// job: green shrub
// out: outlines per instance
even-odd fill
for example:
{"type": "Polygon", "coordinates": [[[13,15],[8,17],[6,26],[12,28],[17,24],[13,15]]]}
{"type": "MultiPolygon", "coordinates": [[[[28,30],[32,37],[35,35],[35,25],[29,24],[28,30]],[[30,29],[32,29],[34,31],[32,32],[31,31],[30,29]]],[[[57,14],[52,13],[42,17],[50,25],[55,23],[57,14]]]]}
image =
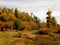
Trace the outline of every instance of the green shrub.
{"type": "Polygon", "coordinates": [[[4,16],[3,15],[0,19],[2,21],[6,21],[4,22],[8,21],[8,18],[4,16]]]}
{"type": "Polygon", "coordinates": [[[24,27],[19,20],[15,20],[14,23],[14,29],[23,30],[24,28],[24,27]]]}

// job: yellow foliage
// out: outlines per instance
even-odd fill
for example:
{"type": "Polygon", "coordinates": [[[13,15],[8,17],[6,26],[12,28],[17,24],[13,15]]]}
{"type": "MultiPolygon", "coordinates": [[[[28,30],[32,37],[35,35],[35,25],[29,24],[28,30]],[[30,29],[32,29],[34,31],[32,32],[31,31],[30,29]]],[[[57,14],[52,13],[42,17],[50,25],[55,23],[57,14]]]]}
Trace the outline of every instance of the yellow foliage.
{"type": "Polygon", "coordinates": [[[16,19],[16,18],[13,13],[9,13],[8,16],[9,17],[11,18],[9,19],[16,19]]]}

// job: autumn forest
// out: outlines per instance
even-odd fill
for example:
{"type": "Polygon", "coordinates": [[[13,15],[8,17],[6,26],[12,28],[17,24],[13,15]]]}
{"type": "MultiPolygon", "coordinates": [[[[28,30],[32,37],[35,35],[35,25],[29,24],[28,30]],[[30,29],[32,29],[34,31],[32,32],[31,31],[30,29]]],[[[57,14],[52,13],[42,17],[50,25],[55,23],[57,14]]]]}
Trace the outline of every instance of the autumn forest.
{"type": "Polygon", "coordinates": [[[0,8],[0,35],[1,33],[0,38],[1,40],[0,41],[3,43],[0,43],[0,45],[60,45],[60,24],[58,24],[56,18],[51,15],[53,12],[50,10],[49,9],[46,13],[47,17],[44,18],[46,18],[46,22],[41,22],[40,18],[34,15],[33,12],[30,14],[27,12],[22,12],[17,9],[19,8],[12,9],[14,8],[9,8],[3,7],[5,8],[0,8]]]}

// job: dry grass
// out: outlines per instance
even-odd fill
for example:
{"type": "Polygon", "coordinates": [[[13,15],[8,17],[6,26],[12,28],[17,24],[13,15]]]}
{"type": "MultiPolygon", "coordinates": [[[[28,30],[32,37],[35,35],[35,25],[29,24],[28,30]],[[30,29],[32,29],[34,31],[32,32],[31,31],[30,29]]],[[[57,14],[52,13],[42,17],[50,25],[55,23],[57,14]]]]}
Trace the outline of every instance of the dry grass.
{"type": "Polygon", "coordinates": [[[38,31],[35,31],[37,30],[33,31],[19,31],[15,32],[17,31],[12,31],[0,32],[0,45],[60,45],[60,34],[54,34],[42,35],[38,35],[33,33],[38,31]]]}

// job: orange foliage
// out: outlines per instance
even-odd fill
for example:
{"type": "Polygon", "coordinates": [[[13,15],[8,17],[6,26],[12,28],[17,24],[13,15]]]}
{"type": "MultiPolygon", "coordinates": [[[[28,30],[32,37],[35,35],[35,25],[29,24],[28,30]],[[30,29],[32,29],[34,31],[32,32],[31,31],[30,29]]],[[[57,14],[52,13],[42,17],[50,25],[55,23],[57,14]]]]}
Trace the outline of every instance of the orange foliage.
{"type": "Polygon", "coordinates": [[[1,22],[0,23],[0,28],[4,28],[5,27],[5,23],[1,22]]]}
{"type": "Polygon", "coordinates": [[[13,27],[13,23],[9,22],[11,23],[7,22],[0,22],[0,28],[11,28],[9,29],[13,28],[12,25],[13,27]]]}
{"type": "Polygon", "coordinates": [[[40,28],[41,31],[46,32],[47,31],[51,33],[52,31],[53,33],[53,29],[51,28],[40,28]]]}
{"type": "Polygon", "coordinates": [[[25,28],[29,30],[36,30],[38,27],[36,23],[32,22],[23,22],[22,20],[22,26],[23,24],[25,28]]]}
{"type": "Polygon", "coordinates": [[[8,16],[9,17],[11,18],[9,19],[16,19],[16,18],[13,13],[9,13],[8,16]]]}

